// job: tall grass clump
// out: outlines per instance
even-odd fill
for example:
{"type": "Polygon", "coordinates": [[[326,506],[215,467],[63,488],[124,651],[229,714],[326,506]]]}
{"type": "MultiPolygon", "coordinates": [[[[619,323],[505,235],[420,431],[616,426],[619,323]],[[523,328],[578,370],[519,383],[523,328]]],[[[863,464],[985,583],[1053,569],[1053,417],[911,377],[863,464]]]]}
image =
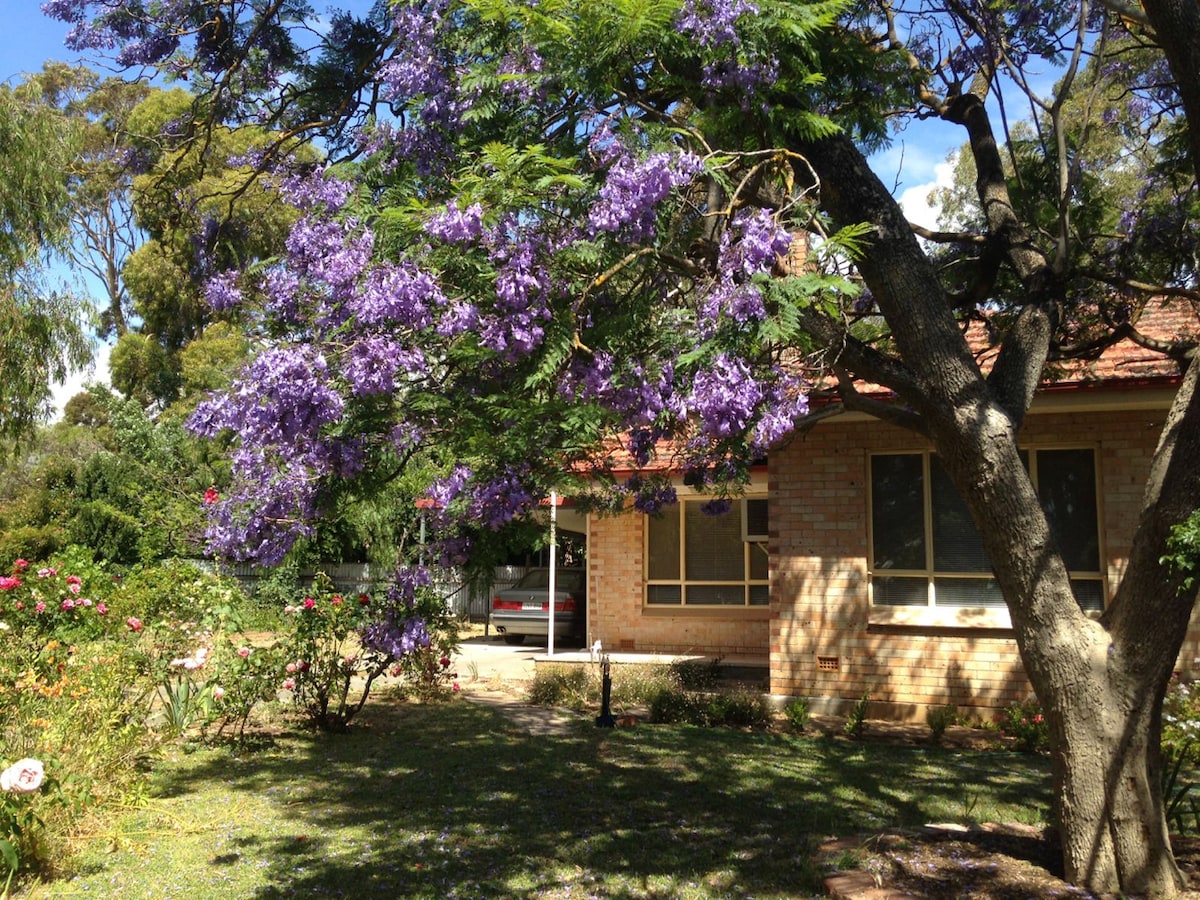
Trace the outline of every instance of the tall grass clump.
{"type": "MultiPolygon", "coordinates": [[[[765,698],[751,693],[719,691],[719,663],[684,661],[667,666],[625,665],[611,667],[611,707],[616,714],[648,706],[650,720],[661,723],[686,723],[704,726],[765,727],[771,722],[772,712],[765,698]]],[[[537,705],[566,707],[578,711],[599,709],[602,695],[602,669],[600,664],[539,666],[527,692],[528,701],[537,705]]]]}

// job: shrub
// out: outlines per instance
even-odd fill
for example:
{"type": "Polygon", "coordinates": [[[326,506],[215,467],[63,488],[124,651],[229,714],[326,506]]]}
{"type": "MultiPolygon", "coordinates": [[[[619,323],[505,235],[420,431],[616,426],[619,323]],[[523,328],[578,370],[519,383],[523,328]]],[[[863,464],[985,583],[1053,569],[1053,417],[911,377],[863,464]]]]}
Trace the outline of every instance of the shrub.
{"type": "Polygon", "coordinates": [[[932,743],[939,744],[943,739],[946,729],[957,721],[958,715],[956,706],[952,704],[928,708],[926,712],[926,721],[929,728],[932,743]]]}
{"type": "Polygon", "coordinates": [[[599,694],[599,683],[593,672],[585,666],[549,666],[538,668],[527,692],[527,700],[535,705],[564,707],[580,711],[597,701],[599,694]]]}
{"type": "Polygon", "coordinates": [[[651,704],[651,719],[657,723],[672,724],[682,723],[705,727],[726,726],[731,727],[764,728],[771,722],[771,711],[767,701],[761,696],[744,692],[730,693],[707,693],[686,691],[676,687],[661,691],[651,704]]]}
{"type": "Polygon", "coordinates": [[[137,567],[122,579],[119,591],[114,601],[123,617],[134,615],[149,626],[208,633],[241,631],[247,624],[249,601],[236,580],[203,569],[186,561],[171,559],[137,567]]]}
{"type": "Polygon", "coordinates": [[[694,694],[688,693],[675,685],[661,690],[653,699],[650,706],[650,717],[653,722],[666,724],[693,723],[700,717],[697,700],[694,694]]]}
{"type": "Polygon", "coordinates": [[[720,659],[714,659],[706,662],[687,660],[672,662],[669,667],[669,674],[683,690],[708,691],[715,690],[720,679],[720,659]]]}
{"type": "Polygon", "coordinates": [[[9,633],[7,639],[25,644],[35,650],[54,640],[70,643],[97,638],[112,627],[108,602],[111,582],[98,567],[78,558],[67,558],[61,563],[40,566],[19,558],[11,564],[10,574],[0,577],[0,626],[9,633]]]}
{"type": "Polygon", "coordinates": [[[1194,783],[1183,775],[1192,771],[1200,760],[1200,692],[1195,683],[1188,683],[1174,677],[1168,687],[1163,704],[1161,745],[1163,760],[1162,786],[1167,820],[1178,833],[1200,833],[1200,805],[1192,796],[1194,783]]]}
{"type": "Polygon", "coordinates": [[[22,558],[29,560],[47,560],[66,545],[66,538],[62,530],[55,526],[20,526],[0,534],[0,560],[11,560],[22,558]]]}
{"type": "Polygon", "coordinates": [[[809,703],[808,698],[793,698],[784,708],[784,712],[790,726],[795,732],[803,732],[809,723],[810,718],[809,703]]]}
{"type": "Polygon", "coordinates": [[[865,691],[859,700],[854,703],[847,717],[844,728],[845,734],[856,739],[861,738],[865,728],[869,702],[869,692],[865,691]]]}
{"type": "Polygon", "coordinates": [[[403,679],[405,689],[429,699],[459,689],[449,668],[451,653],[457,645],[457,623],[441,599],[420,576],[401,574],[398,582],[381,595],[346,598],[336,592],[327,576],[318,573],[313,589],[300,603],[284,608],[290,619],[290,629],[281,646],[286,662],[286,676],[279,687],[290,692],[318,729],[342,732],[362,708],[375,681],[386,672],[403,679]],[[351,685],[357,676],[363,685],[351,696],[351,685]]]}
{"type": "Polygon", "coordinates": [[[1015,748],[1024,752],[1041,752],[1049,749],[1049,727],[1039,704],[1034,698],[1021,703],[1014,703],[1005,709],[1000,720],[1000,729],[1002,733],[1014,739],[1015,748]]]}
{"type": "Polygon", "coordinates": [[[67,644],[51,638],[39,647],[27,642],[0,641],[0,745],[10,757],[32,757],[41,760],[50,776],[40,792],[15,802],[0,792],[0,844],[7,840],[9,852],[2,853],[7,865],[17,858],[23,871],[35,871],[51,862],[84,815],[97,805],[121,803],[142,793],[146,776],[132,764],[152,747],[152,737],[144,724],[154,686],[136,636],[119,635],[78,644],[67,644]]]}
{"type": "Polygon", "coordinates": [[[70,533],[72,541],[78,544],[94,548],[99,557],[131,565],[139,560],[139,543],[144,529],[137,519],[101,500],[81,503],[70,524],[70,533]]]}

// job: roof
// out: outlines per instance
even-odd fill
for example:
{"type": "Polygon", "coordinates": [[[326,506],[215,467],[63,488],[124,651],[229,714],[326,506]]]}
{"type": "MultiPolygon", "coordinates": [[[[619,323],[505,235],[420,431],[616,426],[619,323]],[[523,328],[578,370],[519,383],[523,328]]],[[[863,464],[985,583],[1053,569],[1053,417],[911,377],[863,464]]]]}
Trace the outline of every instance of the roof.
{"type": "MultiPolygon", "coordinates": [[[[1123,338],[1091,358],[1057,360],[1048,363],[1044,386],[1059,388],[1072,385],[1082,386],[1117,382],[1113,386],[1133,387],[1137,385],[1177,380],[1180,374],[1177,362],[1159,350],[1142,346],[1130,338],[1123,338]]],[[[1189,300],[1159,298],[1150,301],[1132,319],[1132,324],[1144,337],[1170,344],[1197,340],[1200,335],[1200,319],[1189,300]]],[[[982,353],[981,366],[993,359],[996,351],[990,348],[982,353]]]]}
{"type": "MultiPolygon", "coordinates": [[[[1047,363],[1041,390],[1058,392],[1072,389],[1161,387],[1177,383],[1181,374],[1177,362],[1160,350],[1144,346],[1127,337],[1082,358],[1052,359],[1047,363]]],[[[1158,298],[1147,303],[1131,317],[1135,329],[1144,337],[1167,344],[1200,341],[1200,316],[1189,300],[1158,298]]],[[[970,320],[966,330],[966,339],[983,373],[990,371],[999,353],[1000,345],[991,326],[996,316],[986,315],[970,320]]],[[[858,380],[856,387],[859,393],[884,398],[893,392],[886,386],[858,380]]],[[[1074,340],[1081,345],[1108,331],[1106,326],[1092,328],[1074,340]]]]}

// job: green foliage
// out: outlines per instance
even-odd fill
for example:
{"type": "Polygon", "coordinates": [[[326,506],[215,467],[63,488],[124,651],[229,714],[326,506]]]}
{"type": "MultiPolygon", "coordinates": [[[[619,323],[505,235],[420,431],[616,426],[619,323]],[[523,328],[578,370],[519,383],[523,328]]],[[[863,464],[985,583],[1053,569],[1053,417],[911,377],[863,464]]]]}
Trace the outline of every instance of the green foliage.
{"type": "Polygon", "coordinates": [[[93,501],[80,505],[71,523],[69,534],[73,543],[93,547],[99,555],[106,559],[123,564],[134,564],[139,558],[139,544],[142,528],[137,519],[103,501],[93,501]]]}
{"type": "MultiPolygon", "coordinates": [[[[665,666],[644,666],[624,665],[611,667],[611,708],[616,711],[645,706],[649,707],[651,721],[663,723],[686,723],[705,727],[720,726],[763,728],[771,723],[771,709],[766,700],[757,694],[717,690],[718,666],[714,663],[683,662],[665,666]]],[[[602,679],[600,665],[547,665],[538,667],[527,693],[528,701],[536,705],[560,706],[579,711],[599,709],[602,697],[602,679]]]]}
{"type": "Polygon", "coordinates": [[[721,663],[719,659],[715,659],[705,662],[683,660],[672,662],[669,666],[670,677],[684,690],[695,691],[711,691],[716,689],[721,677],[721,663]]]}
{"type": "MultiPolygon", "coordinates": [[[[595,673],[586,666],[538,666],[526,694],[527,701],[533,705],[566,707],[578,711],[596,703],[599,697],[599,687],[595,673]]],[[[612,702],[616,705],[616,683],[614,680],[614,695],[612,702]]]]}
{"type": "Polygon", "coordinates": [[[957,722],[958,716],[957,706],[951,704],[941,706],[929,707],[926,712],[926,721],[930,731],[930,738],[932,743],[937,744],[941,743],[947,728],[957,722]]]}
{"type": "Polygon", "coordinates": [[[784,714],[792,730],[798,733],[803,732],[809,724],[810,718],[810,704],[808,698],[797,697],[789,701],[784,708],[784,714]]]}
{"type": "Polygon", "coordinates": [[[161,686],[158,693],[164,718],[166,730],[169,736],[176,737],[187,731],[200,716],[204,715],[212,704],[211,692],[206,685],[202,685],[185,675],[169,677],[161,686]]]}
{"type": "MultiPolygon", "coordinates": [[[[358,641],[359,632],[380,616],[372,606],[386,601],[363,593],[356,597],[342,597],[323,573],[318,573],[311,591],[285,609],[289,617],[278,645],[285,659],[286,677],[280,686],[293,694],[295,701],[319,730],[342,732],[365,705],[375,681],[386,673],[402,678],[405,687],[427,700],[444,694],[452,680],[448,659],[457,643],[456,621],[449,615],[435,591],[419,588],[414,604],[404,614],[424,621],[431,640],[428,648],[394,656],[390,650],[363,648],[358,641]]],[[[403,624],[392,618],[389,628],[399,628],[403,624]]]]}
{"type": "Polygon", "coordinates": [[[203,495],[206,488],[221,484],[227,463],[211,459],[217,450],[189,436],[177,421],[165,415],[153,421],[136,401],[120,399],[105,388],[94,388],[84,395],[104,424],[93,426],[59,424],[39,432],[22,453],[0,466],[0,547],[9,546],[11,555],[44,560],[68,542],[90,546],[98,556],[122,567],[174,556],[198,556],[203,533],[203,495]]]}
{"type": "Polygon", "coordinates": [[[55,526],[37,526],[25,525],[0,532],[0,560],[10,560],[20,558],[35,560],[48,559],[66,546],[67,539],[62,529],[55,526]]]}
{"type": "MultiPolygon", "coordinates": [[[[121,336],[111,353],[109,361],[110,378],[114,387],[128,398],[135,400],[144,408],[160,400],[173,400],[178,393],[180,379],[175,367],[175,361],[154,337],[136,332],[128,332],[121,336]]],[[[139,267],[139,257],[134,256],[126,268],[126,278],[134,286],[139,286],[144,275],[139,267]]],[[[186,275],[182,272],[173,272],[168,276],[162,273],[155,273],[177,285],[186,275]]]]}
{"type": "Polygon", "coordinates": [[[76,151],[77,130],[56,110],[40,102],[35,92],[2,84],[0,88],[0,156],[5,162],[0,174],[0,438],[26,435],[49,413],[49,383],[64,380],[71,370],[90,361],[91,355],[81,327],[80,303],[70,293],[47,286],[38,267],[49,248],[64,244],[69,213],[67,186],[69,163],[76,151]]]}
{"type": "Polygon", "coordinates": [[[858,739],[863,735],[867,718],[869,703],[869,691],[864,691],[860,698],[853,705],[848,713],[844,727],[844,733],[851,738],[858,739]]]}
{"type": "Polygon", "coordinates": [[[761,695],[744,692],[733,693],[688,691],[677,688],[669,688],[659,693],[652,702],[650,713],[652,721],[667,724],[683,723],[703,727],[718,727],[765,728],[770,724],[772,716],[769,704],[761,695]]]}
{"type": "Polygon", "coordinates": [[[1162,787],[1167,820],[1177,833],[1200,834],[1200,802],[1193,794],[1195,787],[1195,769],[1200,760],[1200,693],[1195,684],[1174,677],[1165,695],[1162,717],[1161,749],[1163,762],[1162,787]]]}
{"type": "Polygon", "coordinates": [[[1004,710],[999,722],[999,727],[1002,733],[1014,739],[1015,748],[1023,752],[1043,752],[1049,749],[1049,727],[1039,703],[1033,698],[1024,702],[1011,704],[1004,710]]]}
{"type": "Polygon", "coordinates": [[[1168,552],[1161,561],[1182,577],[1181,594],[1194,594],[1200,584],[1200,510],[1192,512],[1186,520],[1173,528],[1167,543],[1168,552]]]}

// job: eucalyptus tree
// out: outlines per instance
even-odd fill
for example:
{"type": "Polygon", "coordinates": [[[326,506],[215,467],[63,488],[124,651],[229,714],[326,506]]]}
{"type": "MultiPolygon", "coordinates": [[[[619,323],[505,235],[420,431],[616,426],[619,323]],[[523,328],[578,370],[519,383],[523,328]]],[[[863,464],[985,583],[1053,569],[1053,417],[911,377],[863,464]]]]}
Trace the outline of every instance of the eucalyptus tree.
{"type": "Polygon", "coordinates": [[[64,246],[69,215],[66,169],[75,152],[77,133],[59,112],[46,106],[28,88],[0,85],[0,156],[5,161],[0,170],[0,438],[22,435],[50,414],[50,385],[90,361],[90,350],[83,332],[79,302],[64,288],[54,286],[46,268],[52,249],[64,246]]]}
{"type": "Polygon", "coordinates": [[[119,337],[128,331],[131,312],[129,295],[121,275],[126,260],[144,238],[133,219],[131,181],[137,167],[128,122],[131,112],[152,90],[145,81],[102,76],[90,68],[48,61],[40,72],[27,78],[27,90],[39,92],[42,102],[61,112],[78,137],[75,153],[64,162],[70,203],[70,238],[60,249],[73,265],[100,286],[104,295],[97,311],[97,331],[101,338],[119,337]]]}
{"type": "MultiPolygon", "coordinates": [[[[617,448],[636,465],[668,445],[691,483],[721,496],[808,414],[805,383],[836,383],[835,403],[910,429],[930,441],[977,523],[1011,613],[1016,639],[1055,736],[1056,795],[1067,877],[1096,891],[1171,895],[1183,884],[1166,836],[1158,752],[1161,700],[1196,598],[1186,574],[1162,562],[1171,528],[1200,502],[1200,409],[1190,343],[1164,349],[1137,330],[1138,312],[1151,296],[1197,301],[1192,267],[1162,268],[1173,248],[1146,252],[1151,215],[1114,220],[1094,209],[1063,112],[1102,86],[1100,61],[1135,37],[1152,60],[1173,40],[1148,29],[1157,11],[1188,4],[1146,2],[1147,19],[1082,3],[788,2],[784,0],[600,0],[594,3],[451,0],[400,3],[309,30],[301,3],[186,2],[168,5],[52,0],[45,8],[74,25],[71,42],[118,47],[122,63],[166,65],[196,86],[193,124],[257,116],[278,136],[261,156],[300,215],[276,264],[218,271],[206,293],[215,310],[248,306],[270,340],[230,390],[197,408],[192,427],[235,439],[234,486],[210,511],[214,550],[277,560],[349,484],[385,483],[433,447],[447,463],[428,488],[444,560],[462,557],[472,530],[496,528],[532,508],[567,471],[603,480],[617,448]],[[1126,574],[1099,622],[1082,611],[1017,447],[1017,434],[1049,362],[1125,337],[1167,352],[1180,363],[1181,385],[1155,456],[1126,574]],[[969,279],[944,271],[868,162],[896,122],[915,130],[934,117],[961,127],[974,162],[981,218],[956,233],[924,234],[972,263],[969,279]],[[341,167],[287,171],[277,165],[306,134],[345,154],[341,167]],[[963,339],[962,321],[990,313],[1001,350],[986,376],[963,339]],[[1029,112],[1025,148],[1040,164],[1004,167],[998,126],[1023,114],[1029,112]],[[823,236],[812,265],[798,272],[784,263],[799,230],[823,236]],[[890,388],[895,403],[857,392],[862,381],[890,388]],[[1043,97],[1032,74],[1053,67],[1056,85],[1043,97]],[[300,37],[319,32],[325,43],[306,49],[300,37]]],[[[1158,77],[1125,85],[1150,114],[1124,117],[1156,149],[1187,129],[1191,57],[1169,48],[1158,77]]],[[[674,497],[668,483],[644,473],[612,486],[602,501],[652,512],[674,497]]],[[[1180,210],[1176,250],[1194,235],[1194,183],[1162,182],[1180,210]]]]}

